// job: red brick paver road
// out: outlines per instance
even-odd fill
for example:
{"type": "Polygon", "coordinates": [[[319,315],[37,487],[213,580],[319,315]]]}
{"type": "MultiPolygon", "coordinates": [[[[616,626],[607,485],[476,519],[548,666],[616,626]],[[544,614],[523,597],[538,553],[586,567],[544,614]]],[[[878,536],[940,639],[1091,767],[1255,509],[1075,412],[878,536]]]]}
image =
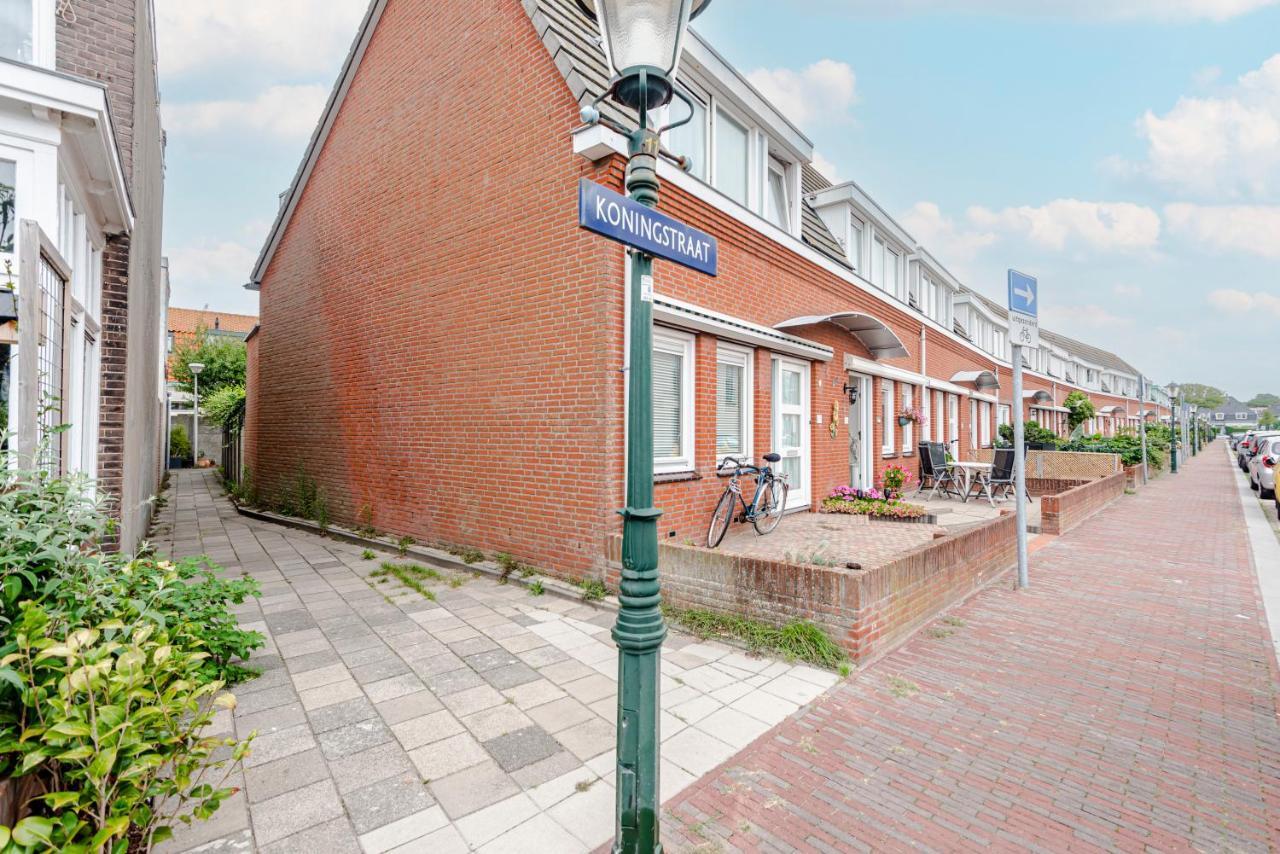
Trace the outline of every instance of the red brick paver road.
{"type": "Polygon", "coordinates": [[[1280,849],[1280,729],[1276,714],[1277,674],[1251,563],[1232,472],[1220,449],[1210,448],[1173,477],[1163,477],[1033,555],[1030,590],[990,589],[775,730],[669,803],[663,831],[669,851],[805,851],[1007,849],[1057,851],[1081,849],[1238,851],[1280,849]]]}

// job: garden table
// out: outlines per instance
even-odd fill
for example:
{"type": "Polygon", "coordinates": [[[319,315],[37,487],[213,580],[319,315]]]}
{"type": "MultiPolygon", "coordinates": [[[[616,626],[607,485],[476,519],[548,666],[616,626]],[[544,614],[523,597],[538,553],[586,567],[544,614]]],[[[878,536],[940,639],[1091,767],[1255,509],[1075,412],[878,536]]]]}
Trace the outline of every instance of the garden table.
{"type": "Polygon", "coordinates": [[[978,472],[990,472],[993,467],[992,463],[972,461],[953,461],[948,464],[950,468],[958,474],[963,484],[963,490],[962,501],[967,503],[974,480],[978,472]]]}

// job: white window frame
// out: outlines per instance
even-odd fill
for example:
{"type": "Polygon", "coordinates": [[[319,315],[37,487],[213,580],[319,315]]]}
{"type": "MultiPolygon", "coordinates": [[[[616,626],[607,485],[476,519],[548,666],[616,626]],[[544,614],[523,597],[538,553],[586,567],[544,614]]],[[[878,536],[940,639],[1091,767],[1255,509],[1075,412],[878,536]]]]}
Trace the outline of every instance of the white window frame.
{"type": "Polygon", "coordinates": [[[998,404],[997,411],[997,418],[999,426],[1007,424],[1012,425],[1012,407],[1008,404],[998,404]]]}
{"type": "MultiPolygon", "coordinates": [[[[740,455],[748,459],[753,458],[754,388],[754,369],[755,354],[753,349],[720,341],[717,341],[716,366],[722,363],[743,367],[741,397],[742,419],[742,448],[740,455]]],[[[716,402],[718,410],[718,370],[717,372],[716,402]]],[[[716,452],[718,464],[721,452],[718,446],[716,452]]]]}
{"type": "Polygon", "coordinates": [[[940,390],[935,390],[933,395],[935,403],[936,416],[934,419],[934,441],[937,443],[946,443],[946,438],[945,432],[946,426],[946,396],[944,392],[940,390]]]}
{"type": "Polygon", "coordinates": [[[869,271],[864,268],[865,251],[864,246],[867,224],[857,216],[850,215],[850,244],[846,249],[849,259],[854,271],[859,275],[869,279],[869,271]]]}
{"type": "Polygon", "coordinates": [[[980,445],[984,448],[990,448],[992,445],[991,413],[991,403],[984,401],[979,405],[980,413],[980,445]]]}
{"type": "Polygon", "coordinates": [[[975,451],[978,447],[978,402],[975,398],[970,398],[970,444],[970,449],[975,451]]]}
{"type": "MultiPolygon", "coordinates": [[[[902,427],[902,453],[907,456],[913,453],[914,423],[909,421],[902,427]]],[[[912,407],[914,403],[914,387],[909,384],[901,384],[900,389],[901,401],[900,406],[902,410],[912,407]]]]}
{"type": "Polygon", "coordinates": [[[764,175],[765,185],[761,194],[762,203],[761,208],[761,215],[777,227],[789,233],[794,233],[793,223],[794,215],[792,198],[793,194],[790,180],[791,166],[771,153],[766,156],[765,171],[764,175]],[[783,222],[774,222],[770,220],[768,214],[772,188],[771,184],[774,174],[780,179],[783,193],[781,210],[783,222]]]}
{"type": "Polygon", "coordinates": [[[959,438],[959,399],[957,395],[948,393],[947,398],[948,434],[946,440],[948,447],[955,442],[958,451],[959,446],[958,442],[959,438]]]}
{"type": "Polygon", "coordinates": [[[882,410],[882,456],[889,457],[896,455],[895,433],[894,428],[896,415],[894,411],[895,389],[895,384],[892,380],[882,379],[880,383],[880,398],[882,410]],[[889,399],[886,403],[886,393],[889,399]]]}
{"type": "Polygon", "coordinates": [[[664,327],[655,327],[653,333],[653,350],[683,356],[682,378],[681,423],[684,429],[681,439],[681,453],[678,457],[654,458],[654,474],[660,474],[691,471],[694,467],[696,426],[695,419],[696,335],[664,327]]]}

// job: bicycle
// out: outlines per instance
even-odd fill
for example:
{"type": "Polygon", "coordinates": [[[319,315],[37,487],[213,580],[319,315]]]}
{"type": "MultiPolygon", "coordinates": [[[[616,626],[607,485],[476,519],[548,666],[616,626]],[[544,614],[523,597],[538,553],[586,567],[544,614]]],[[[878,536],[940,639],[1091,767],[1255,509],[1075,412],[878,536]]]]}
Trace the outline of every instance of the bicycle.
{"type": "Polygon", "coordinates": [[[785,510],[789,485],[784,474],[775,473],[768,463],[778,463],[781,458],[779,454],[769,453],[762,458],[767,462],[763,468],[751,465],[736,457],[728,456],[720,463],[719,470],[724,470],[732,464],[734,471],[713,513],[707,536],[707,546],[714,549],[721,543],[734,517],[735,496],[742,507],[742,512],[737,518],[741,521],[750,521],[759,535],[766,535],[775,529],[785,510]],[[738,480],[743,474],[756,477],[756,488],[750,505],[745,501],[738,480]]]}

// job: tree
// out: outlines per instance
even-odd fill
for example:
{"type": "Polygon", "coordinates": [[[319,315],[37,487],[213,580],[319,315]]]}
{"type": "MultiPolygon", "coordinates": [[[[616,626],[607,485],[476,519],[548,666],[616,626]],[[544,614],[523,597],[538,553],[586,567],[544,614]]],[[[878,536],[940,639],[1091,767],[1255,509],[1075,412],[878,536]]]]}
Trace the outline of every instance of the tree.
{"type": "Polygon", "coordinates": [[[1262,393],[1256,395],[1246,404],[1251,407],[1271,407],[1280,405],[1280,396],[1268,393],[1262,393]]]}
{"type": "Polygon", "coordinates": [[[193,390],[192,376],[188,365],[194,362],[205,365],[199,380],[201,396],[215,391],[225,385],[244,384],[246,377],[247,352],[245,343],[238,338],[211,335],[206,327],[198,326],[194,336],[175,343],[171,358],[172,374],[180,389],[189,392],[193,390]]]}
{"type": "Polygon", "coordinates": [[[1069,410],[1068,417],[1068,430],[1073,431],[1081,424],[1095,416],[1095,408],[1089,397],[1077,389],[1066,396],[1063,405],[1069,410]]]}
{"type": "Polygon", "coordinates": [[[1263,429],[1274,429],[1280,422],[1280,418],[1274,413],[1270,411],[1264,411],[1259,417],[1258,426],[1263,429]]]}
{"type": "Polygon", "coordinates": [[[1187,383],[1180,386],[1180,398],[1181,402],[1195,405],[1203,409],[1214,410],[1222,406],[1227,400],[1227,393],[1215,387],[1197,383],[1187,383]]]}

